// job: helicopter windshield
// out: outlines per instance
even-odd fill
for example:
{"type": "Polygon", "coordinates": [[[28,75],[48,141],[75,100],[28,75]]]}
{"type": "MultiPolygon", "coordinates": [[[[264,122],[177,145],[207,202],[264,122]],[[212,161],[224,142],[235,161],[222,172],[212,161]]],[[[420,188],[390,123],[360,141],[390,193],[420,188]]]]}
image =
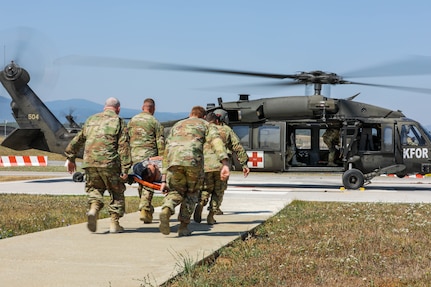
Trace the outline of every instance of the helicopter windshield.
{"type": "MultiPolygon", "coordinates": [[[[425,140],[423,136],[417,127],[413,124],[409,123],[410,124],[404,124],[402,125],[401,134],[401,141],[403,145],[417,146],[418,145],[420,146],[425,145],[425,140]]],[[[424,131],[423,127],[421,127],[424,131]]]]}
{"type": "Polygon", "coordinates": [[[430,131],[423,126],[419,123],[420,128],[421,128],[426,136],[429,140],[430,142],[431,140],[431,135],[430,131]]]}

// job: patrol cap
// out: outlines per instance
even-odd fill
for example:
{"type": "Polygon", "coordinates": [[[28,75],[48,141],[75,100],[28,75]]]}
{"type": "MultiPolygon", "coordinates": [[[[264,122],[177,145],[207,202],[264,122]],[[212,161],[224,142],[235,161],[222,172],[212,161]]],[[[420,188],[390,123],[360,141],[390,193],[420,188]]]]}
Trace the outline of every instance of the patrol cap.
{"type": "Polygon", "coordinates": [[[228,124],[229,124],[229,121],[228,114],[225,110],[221,109],[217,109],[212,112],[217,115],[219,117],[220,121],[225,123],[228,124]]]}

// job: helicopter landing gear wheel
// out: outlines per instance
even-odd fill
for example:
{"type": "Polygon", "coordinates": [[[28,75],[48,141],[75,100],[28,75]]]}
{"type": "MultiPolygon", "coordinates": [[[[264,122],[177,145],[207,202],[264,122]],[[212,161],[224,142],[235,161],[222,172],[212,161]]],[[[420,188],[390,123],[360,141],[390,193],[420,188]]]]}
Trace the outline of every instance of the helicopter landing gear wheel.
{"type": "Polygon", "coordinates": [[[75,172],[72,177],[74,182],[82,182],[84,181],[84,177],[83,173],[79,172],[75,172]]]}
{"type": "Polygon", "coordinates": [[[363,186],[364,182],[364,176],[362,172],[360,170],[356,169],[351,169],[346,171],[345,171],[342,177],[343,184],[345,188],[350,189],[358,189],[363,186]]]}

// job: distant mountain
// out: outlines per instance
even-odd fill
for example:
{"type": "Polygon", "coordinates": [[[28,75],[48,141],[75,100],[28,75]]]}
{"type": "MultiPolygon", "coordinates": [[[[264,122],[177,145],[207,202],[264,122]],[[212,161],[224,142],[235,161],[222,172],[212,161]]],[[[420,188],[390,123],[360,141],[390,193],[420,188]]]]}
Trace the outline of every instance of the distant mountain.
{"type": "Polygon", "coordinates": [[[10,106],[10,102],[11,102],[10,98],[7,98],[0,96],[0,125],[2,122],[3,124],[5,120],[9,122],[14,121],[15,121],[11,113],[12,113],[10,106]]]}
{"type": "MultiPolygon", "coordinates": [[[[83,99],[72,99],[68,100],[47,101],[45,104],[58,119],[63,123],[67,122],[64,116],[71,114],[75,117],[75,121],[82,123],[91,115],[99,112],[103,110],[103,105],[83,99]]],[[[11,113],[10,103],[11,99],[0,96],[0,124],[5,121],[11,122],[15,121],[11,113]]],[[[188,116],[188,112],[171,113],[165,112],[160,112],[156,111],[155,116],[158,120],[162,122],[180,119],[188,116]]],[[[140,109],[135,109],[121,108],[121,116],[124,118],[130,118],[140,112],[140,109]]]]}

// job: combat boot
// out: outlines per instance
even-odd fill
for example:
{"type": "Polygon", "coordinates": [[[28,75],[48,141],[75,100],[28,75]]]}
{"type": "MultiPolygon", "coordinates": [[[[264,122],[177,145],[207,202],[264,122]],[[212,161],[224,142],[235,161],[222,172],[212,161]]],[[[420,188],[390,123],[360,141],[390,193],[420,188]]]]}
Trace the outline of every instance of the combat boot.
{"type": "Polygon", "coordinates": [[[96,202],[92,202],[94,203],[91,203],[90,209],[87,213],[87,218],[88,222],[87,225],[88,229],[92,232],[95,232],[97,229],[97,223],[99,210],[100,208],[98,203],[96,202]]]}
{"type": "Polygon", "coordinates": [[[207,224],[212,225],[216,223],[216,219],[215,221],[214,216],[215,212],[211,210],[210,211],[207,217],[207,224]]]}
{"type": "Polygon", "coordinates": [[[178,231],[178,236],[180,237],[184,236],[188,236],[191,235],[191,231],[187,228],[188,224],[189,223],[181,222],[180,221],[180,225],[178,231]]]}
{"type": "Polygon", "coordinates": [[[119,214],[113,213],[112,212],[111,216],[110,233],[120,233],[124,232],[124,228],[119,224],[119,218],[120,218],[119,214]]]}
{"type": "Polygon", "coordinates": [[[161,233],[165,235],[169,235],[170,231],[169,221],[171,216],[171,211],[168,207],[164,207],[166,208],[163,208],[160,214],[160,222],[159,229],[161,233]]]}
{"type": "Polygon", "coordinates": [[[215,215],[223,215],[224,214],[222,210],[221,210],[219,207],[215,213],[215,215]]]}
{"type": "Polygon", "coordinates": [[[197,204],[195,208],[193,217],[195,222],[198,223],[200,223],[202,219],[202,211],[204,206],[202,202],[201,202],[197,204]]]}
{"type": "Polygon", "coordinates": [[[153,213],[150,211],[142,209],[140,212],[140,220],[144,222],[146,224],[152,223],[153,217],[153,213]]]}
{"type": "Polygon", "coordinates": [[[335,163],[335,153],[331,152],[330,152],[328,156],[328,162],[327,166],[331,166],[333,167],[338,165],[336,164],[335,163]]]}

